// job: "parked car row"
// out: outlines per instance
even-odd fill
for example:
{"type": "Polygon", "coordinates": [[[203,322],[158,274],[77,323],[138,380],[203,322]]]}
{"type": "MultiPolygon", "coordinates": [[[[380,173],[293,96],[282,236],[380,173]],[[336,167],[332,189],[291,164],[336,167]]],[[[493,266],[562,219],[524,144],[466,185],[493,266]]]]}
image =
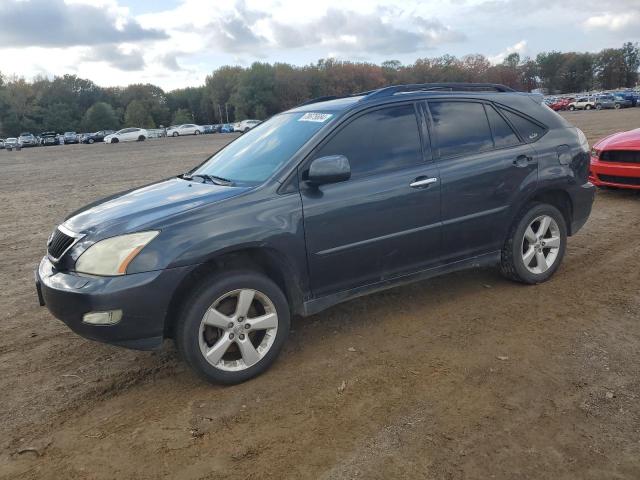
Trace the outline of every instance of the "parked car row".
{"type": "Polygon", "coordinates": [[[173,125],[167,128],[166,136],[171,137],[176,137],[184,135],[192,135],[236,132],[245,133],[252,128],[262,122],[259,120],[245,120],[232,124],[217,124],[201,125],[191,124],[173,125]]]}
{"type": "Polygon", "coordinates": [[[24,147],[47,146],[66,144],[73,144],[114,143],[134,141],[143,141],[149,138],[154,138],[162,136],[175,137],[186,135],[194,135],[218,133],[246,132],[260,123],[260,120],[244,120],[235,124],[219,124],[207,125],[185,124],[169,126],[166,130],[160,129],[151,130],[131,127],[116,131],[110,130],[102,130],[91,133],[78,133],[71,131],[60,134],[53,132],[44,132],[37,136],[26,131],[16,138],[0,139],[0,149],[19,150],[24,147]]]}
{"type": "Polygon", "coordinates": [[[557,111],[568,110],[572,111],[579,110],[587,110],[618,109],[640,106],[640,92],[632,91],[614,91],[610,92],[604,92],[589,94],[569,95],[558,97],[551,96],[545,98],[545,102],[552,110],[557,111]]]}

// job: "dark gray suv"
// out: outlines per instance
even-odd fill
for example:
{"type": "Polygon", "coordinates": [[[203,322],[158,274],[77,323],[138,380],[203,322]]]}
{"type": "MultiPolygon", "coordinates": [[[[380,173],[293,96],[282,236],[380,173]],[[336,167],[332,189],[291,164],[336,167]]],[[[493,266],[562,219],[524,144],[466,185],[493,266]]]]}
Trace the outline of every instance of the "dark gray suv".
{"type": "Polygon", "coordinates": [[[104,199],[70,215],[53,233],[35,276],[40,302],[76,332],[88,338],[132,348],[147,349],[159,347],[165,338],[173,338],[181,355],[194,370],[210,381],[235,384],[261,373],[274,361],[288,334],[291,314],[310,315],[341,302],[370,292],[466,268],[495,265],[509,278],[530,285],[548,280],[560,266],[569,237],[588,221],[595,189],[588,181],[589,149],[585,136],[542,103],[541,97],[490,84],[420,84],[389,87],[342,98],[321,98],[277,115],[246,133],[186,174],[104,199]]]}

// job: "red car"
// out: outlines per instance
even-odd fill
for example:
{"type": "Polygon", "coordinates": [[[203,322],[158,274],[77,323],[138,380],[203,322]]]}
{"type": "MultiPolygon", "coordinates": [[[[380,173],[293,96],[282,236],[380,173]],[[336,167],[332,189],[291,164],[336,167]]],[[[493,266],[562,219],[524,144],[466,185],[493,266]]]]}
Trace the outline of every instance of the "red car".
{"type": "Polygon", "coordinates": [[[589,179],[594,185],[636,189],[640,189],[640,128],[631,131],[615,133],[601,140],[594,145],[591,151],[591,159],[589,179]]]}
{"type": "Polygon", "coordinates": [[[565,98],[561,98],[548,105],[550,108],[555,111],[565,110],[567,109],[569,104],[574,99],[565,98]]]}

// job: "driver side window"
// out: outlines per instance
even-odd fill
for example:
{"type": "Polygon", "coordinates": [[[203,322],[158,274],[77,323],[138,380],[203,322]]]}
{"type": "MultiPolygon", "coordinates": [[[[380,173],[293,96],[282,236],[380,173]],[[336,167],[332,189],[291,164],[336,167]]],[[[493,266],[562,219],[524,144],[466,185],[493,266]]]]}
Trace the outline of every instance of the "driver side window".
{"type": "Polygon", "coordinates": [[[417,165],[422,163],[422,151],[415,108],[413,104],[405,104],[374,110],[364,114],[349,123],[335,134],[332,138],[316,152],[313,159],[333,155],[343,155],[348,158],[351,169],[351,179],[417,165]]]}

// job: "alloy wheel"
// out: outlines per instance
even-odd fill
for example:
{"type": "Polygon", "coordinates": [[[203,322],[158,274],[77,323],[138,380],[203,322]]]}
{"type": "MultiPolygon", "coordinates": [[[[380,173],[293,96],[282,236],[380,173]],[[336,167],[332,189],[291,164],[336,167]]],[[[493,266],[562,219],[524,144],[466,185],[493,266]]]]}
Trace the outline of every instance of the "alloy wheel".
{"type": "Polygon", "coordinates": [[[244,370],[258,363],[270,350],[276,337],[278,326],[278,317],[274,304],[265,294],[253,289],[239,289],[227,293],[218,298],[206,311],[201,321],[199,331],[199,345],[202,354],[209,364],[220,370],[229,371],[239,371],[244,370]]]}
{"type": "Polygon", "coordinates": [[[559,253],[561,244],[561,237],[560,230],[556,221],[551,216],[543,215],[534,219],[526,228],[522,242],[521,254],[524,265],[531,273],[540,274],[545,272],[554,265],[559,253]]]}

